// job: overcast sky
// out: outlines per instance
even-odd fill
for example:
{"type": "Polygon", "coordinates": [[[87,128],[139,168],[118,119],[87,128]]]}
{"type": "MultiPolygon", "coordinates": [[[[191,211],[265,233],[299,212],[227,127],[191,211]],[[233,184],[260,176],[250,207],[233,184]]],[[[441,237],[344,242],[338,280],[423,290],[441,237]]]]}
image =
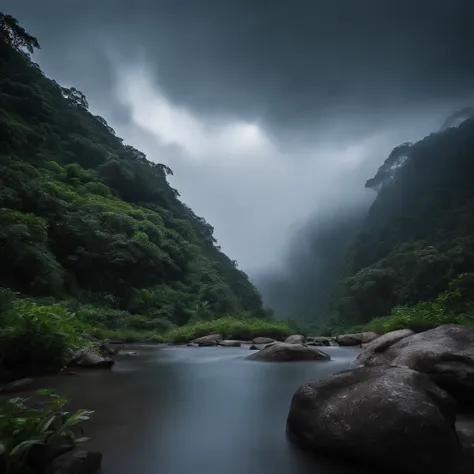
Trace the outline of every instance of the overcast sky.
{"type": "Polygon", "coordinates": [[[415,140],[438,128],[448,114],[469,103],[474,93],[474,0],[167,0],[2,0],[2,10],[17,17],[23,26],[40,41],[42,49],[35,57],[47,74],[66,86],[75,86],[87,95],[92,112],[102,115],[124,140],[147,154],[150,160],[164,162],[176,172],[171,182],[187,204],[214,226],[216,236],[226,253],[252,276],[282,263],[287,245],[298,245],[291,237],[309,219],[348,204],[367,203],[374,197],[363,185],[398,143],[415,140]]]}

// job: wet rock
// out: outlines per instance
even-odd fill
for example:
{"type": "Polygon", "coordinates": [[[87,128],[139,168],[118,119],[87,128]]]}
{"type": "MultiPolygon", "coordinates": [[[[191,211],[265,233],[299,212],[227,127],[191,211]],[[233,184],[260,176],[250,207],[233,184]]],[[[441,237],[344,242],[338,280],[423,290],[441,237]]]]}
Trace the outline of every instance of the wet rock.
{"type": "Polygon", "coordinates": [[[418,371],[429,375],[437,384],[456,398],[462,404],[474,405],[474,328],[460,325],[448,324],[420,333],[406,337],[391,345],[384,351],[365,361],[366,365],[380,364],[399,365],[406,366],[418,371]]]}
{"type": "Polygon", "coordinates": [[[286,337],[285,343],[292,344],[303,344],[305,341],[305,337],[301,335],[292,335],[287,338],[286,337]]]}
{"type": "Polygon", "coordinates": [[[263,348],[266,349],[267,347],[271,347],[273,345],[278,343],[279,342],[275,341],[274,342],[266,344],[263,348]]]}
{"type": "Polygon", "coordinates": [[[253,339],[252,343],[255,344],[267,344],[275,342],[275,340],[271,338],[265,337],[257,337],[253,339]]]}
{"type": "Polygon", "coordinates": [[[360,461],[365,466],[372,466],[384,472],[392,470],[398,473],[417,474],[424,472],[437,472],[454,473],[461,456],[461,448],[454,429],[455,402],[447,393],[434,384],[428,376],[404,367],[372,367],[345,371],[304,385],[298,389],[292,400],[287,422],[287,432],[293,442],[312,451],[360,461]]]}
{"type": "Polygon", "coordinates": [[[71,371],[61,370],[59,374],[59,375],[68,376],[77,376],[78,374],[77,372],[71,371]]]}
{"type": "Polygon", "coordinates": [[[249,350],[260,350],[260,349],[259,347],[255,345],[251,345],[249,348],[249,350]]]}
{"type": "Polygon", "coordinates": [[[463,449],[461,464],[459,470],[456,474],[472,474],[474,463],[474,419],[473,415],[466,417],[462,416],[456,422],[456,430],[463,449]]]}
{"type": "Polygon", "coordinates": [[[186,345],[189,347],[200,347],[198,346],[200,345],[195,343],[191,342],[186,345]]]}
{"type": "Polygon", "coordinates": [[[348,334],[335,337],[337,342],[340,346],[355,346],[359,345],[359,346],[363,344],[368,343],[380,337],[380,335],[374,332],[368,331],[370,332],[365,332],[352,334],[348,334]]]}
{"type": "Polygon", "coordinates": [[[247,357],[250,360],[274,362],[305,361],[330,360],[330,355],[316,349],[299,344],[283,343],[276,343],[258,352],[247,357]]]}
{"type": "Polygon", "coordinates": [[[217,345],[217,343],[223,339],[222,335],[218,334],[213,334],[211,335],[205,336],[195,339],[191,342],[199,345],[200,346],[208,346],[217,345]]]}
{"type": "Polygon", "coordinates": [[[31,378],[23,378],[9,383],[0,388],[0,392],[3,393],[11,393],[29,389],[35,380],[31,378]]]}
{"type": "Polygon", "coordinates": [[[228,347],[241,347],[241,343],[240,341],[228,340],[222,340],[224,341],[219,341],[218,344],[219,346],[228,347]]]}
{"type": "Polygon", "coordinates": [[[383,352],[392,345],[405,338],[414,334],[413,330],[405,329],[401,329],[384,334],[373,341],[365,345],[364,349],[358,356],[354,364],[355,366],[358,365],[374,366],[375,365],[386,364],[386,361],[383,356],[383,352]]]}
{"type": "Polygon", "coordinates": [[[137,356],[138,354],[138,352],[134,351],[129,351],[131,352],[127,352],[126,355],[129,356],[137,356]]]}
{"type": "Polygon", "coordinates": [[[69,437],[65,436],[57,436],[49,441],[48,444],[43,444],[33,445],[27,454],[26,463],[31,470],[35,473],[44,473],[54,460],[57,457],[65,453],[72,451],[75,447],[73,440],[69,437]]]}
{"type": "Polygon", "coordinates": [[[71,451],[56,457],[46,471],[46,474],[95,474],[99,472],[101,468],[102,454],[97,452],[91,452],[79,450],[71,451]]]}
{"type": "Polygon", "coordinates": [[[331,339],[333,339],[335,343],[335,338],[321,337],[315,337],[314,339],[313,337],[313,342],[324,346],[331,346],[331,339]]]}
{"type": "Polygon", "coordinates": [[[115,363],[113,360],[107,357],[102,357],[89,348],[83,348],[85,349],[78,350],[73,356],[69,366],[75,366],[89,368],[111,368],[115,363]]]}

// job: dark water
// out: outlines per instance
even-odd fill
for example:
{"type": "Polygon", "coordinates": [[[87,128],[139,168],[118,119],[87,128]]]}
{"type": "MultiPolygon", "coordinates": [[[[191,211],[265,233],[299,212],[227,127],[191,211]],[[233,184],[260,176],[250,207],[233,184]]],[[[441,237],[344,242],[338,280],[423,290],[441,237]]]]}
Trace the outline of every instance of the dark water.
{"type": "Polygon", "coordinates": [[[84,447],[101,451],[104,455],[104,474],[315,474],[357,474],[363,472],[311,457],[289,444],[285,435],[285,424],[290,402],[295,389],[304,382],[347,368],[357,353],[356,349],[332,347],[326,348],[333,360],[329,362],[281,363],[263,363],[243,360],[249,353],[248,348],[203,348],[134,346],[137,356],[120,355],[112,371],[81,371],[78,376],[59,376],[42,380],[42,384],[70,397],[74,406],[96,410],[92,420],[84,426],[85,434],[92,439],[84,447]]]}

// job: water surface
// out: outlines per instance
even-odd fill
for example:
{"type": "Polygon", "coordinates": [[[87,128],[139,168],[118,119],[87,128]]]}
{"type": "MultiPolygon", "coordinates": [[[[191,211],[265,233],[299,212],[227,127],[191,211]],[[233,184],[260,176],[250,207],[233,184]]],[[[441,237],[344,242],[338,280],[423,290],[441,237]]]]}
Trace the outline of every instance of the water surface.
{"type": "Polygon", "coordinates": [[[293,393],[300,384],[347,368],[356,356],[358,349],[336,347],[324,348],[333,357],[330,362],[274,363],[247,361],[243,358],[249,354],[248,348],[231,348],[217,347],[203,348],[136,346],[128,350],[137,351],[137,356],[119,355],[113,370],[80,371],[78,376],[58,376],[44,379],[42,383],[71,398],[73,406],[95,410],[92,420],[84,426],[85,434],[92,439],[83,447],[101,451],[104,456],[103,467],[104,474],[338,474],[361,474],[366,472],[316,459],[292,446],[285,437],[285,424],[289,406],[293,393]]]}

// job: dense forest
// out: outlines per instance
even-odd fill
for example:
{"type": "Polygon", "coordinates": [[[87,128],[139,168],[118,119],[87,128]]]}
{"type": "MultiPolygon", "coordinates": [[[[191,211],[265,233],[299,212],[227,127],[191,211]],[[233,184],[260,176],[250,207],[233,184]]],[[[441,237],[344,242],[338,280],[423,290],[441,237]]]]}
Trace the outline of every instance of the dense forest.
{"type": "Polygon", "coordinates": [[[367,180],[366,187],[373,189],[377,195],[362,229],[350,248],[343,262],[342,274],[332,293],[332,324],[347,326],[365,323],[374,318],[388,315],[393,311],[400,311],[400,307],[424,308],[428,313],[436,311],[436,306],[423,306],[423,302],[443,301],[443,310],[470,314],[474,283],[474,231],[474,120],[470,117],[469,108],[451,116],[439,131],[414,144],[405,143],[395,148],[373,178],[367,180]],[[446,308],[446,298],[451,301],[446,308]]]}
{"type": "Polygon", "coordinates": [[[261,296],[245,274],[220,249],[213,236],[213,228],[180,200],[178,192],[169,185],[166,177],[173,172],[165,165],[149,161],[143,153],[122,141],[104,119],[90,113],[86,96],[74,88],[64,88],[46,76],[30,57],[39,46],[37,39],[27,33],[12,16],[0,14],[0,292],[2,309],[8,309],[12,299],[26,299],[42,305],[53,305],[59,302],[85,322],[113,329],[121,327],[163,330],[198,320],[212,320],[219,316],[267,318],[270,311],[263,309],[261,296]]]}

